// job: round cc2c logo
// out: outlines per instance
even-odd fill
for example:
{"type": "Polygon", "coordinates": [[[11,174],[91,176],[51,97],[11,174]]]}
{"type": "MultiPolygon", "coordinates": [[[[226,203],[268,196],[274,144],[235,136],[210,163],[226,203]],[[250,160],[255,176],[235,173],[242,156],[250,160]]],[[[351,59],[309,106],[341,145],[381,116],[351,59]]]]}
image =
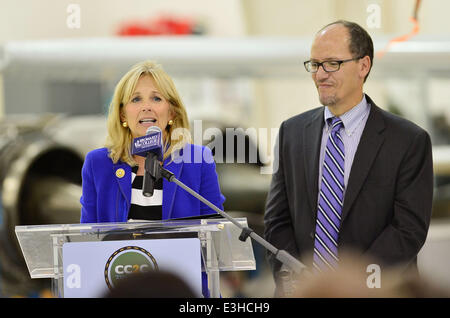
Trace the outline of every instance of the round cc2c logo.
{"type": "Polygon", "coordinates": [[[106,264],[104,272],[105,280],[107,285],[111,290],[120,280],[125,278],[134,273],[142,273],[155,270],[158,270],[158,266],[154,257],[146,250],[140,247],[134,246],[126,246],[115,251],[109,258],[106,264]]]}

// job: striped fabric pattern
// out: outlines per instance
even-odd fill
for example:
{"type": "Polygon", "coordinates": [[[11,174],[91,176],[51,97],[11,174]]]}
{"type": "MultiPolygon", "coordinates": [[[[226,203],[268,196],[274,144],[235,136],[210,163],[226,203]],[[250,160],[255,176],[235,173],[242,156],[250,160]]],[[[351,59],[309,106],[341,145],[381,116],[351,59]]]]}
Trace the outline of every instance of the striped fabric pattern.
{"type": "Polygon", "coordinates": [[[334,269],[338,262],[338,239],[344,196],[345,185],[344,183],[345,153],[344,144],[338,131],[344,126],[342,120],[338,117],[331,118],[331,133],[327,141],[322,170],[321,182],[316,223],[313,262],[313,266],[320,271],[326,268],[334,269]]]}
{"type": "Polygon", "coordinates": [[[163,180],[161,179],[157,181],[154,185],[154,192],[152,197],[147,197],[143,196],[142,192],[143,182],[143,176],[138,176],[136,175],[138,168],[138,166],[132,167],[132,183],[131,204],[128,216],[128,222],[150,220],[162,220],[162,207],[163,185],[163,180]]]}

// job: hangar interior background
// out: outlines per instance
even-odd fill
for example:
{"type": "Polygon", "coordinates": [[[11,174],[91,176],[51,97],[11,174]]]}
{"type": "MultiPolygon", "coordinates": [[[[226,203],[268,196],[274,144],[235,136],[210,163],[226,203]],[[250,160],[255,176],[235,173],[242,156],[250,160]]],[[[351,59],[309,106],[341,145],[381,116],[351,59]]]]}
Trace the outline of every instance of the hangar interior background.
{"type": "MultiPolygon", "coordinates": [[[[382,51],[391,39],[410,32],[412,28],[410,20],[416,0],[339,0],[298,1],[294,0],[163,1],[159,0],[105,1],[0,0],[0,184],[1,198],[0,273],[1,295],[43,296],[49,282],[30,280],[14,235],[15,225],[77,223],[79,219],[81,184],[80,169],[87,151],[104,145],[106,112],[116,82],[131,65],[146,58],[158,61],[174,79],[186,106],[191,122],[202,120],[201,133],[197,141],[206,144],[211,141],[202,134],[209,128],[234,128],[277,129],[283,120],[319,105],[315,86],[301,64],[309,58],[309,50],[315,31],[338,18],[354,21],[365,27],[374,39],[376,52],[382,51]]],[[[427,241],[418,258],[423,274],[437,284],[448,286],[450,282],[450,96],[450,23],[446,15],[450,4],[439,0],[421,1],[418,17],[420,32],[408,41],[394,45],[383,57],[376,57],[365,90],[381,107],[412,120],[427,130],[432,137],[436,180],[432,224],[427,241]]],[[[272,138],[262,133],[254,137],[246,136],[246,150],[256,146],[259,153],[258,162],[240,162],[218,164],[220,183],[227,200],[225,207],[232,215],[247,217],[252,228],[262,234],[262,218],[270,175],[261,173],[261,166],[271,166],[272,138]]],[[[254,297],[271,296],[273,284],[261,250],[254,244],[258,267],[255,272],[222,274],[223,295],[254,297]]]]}

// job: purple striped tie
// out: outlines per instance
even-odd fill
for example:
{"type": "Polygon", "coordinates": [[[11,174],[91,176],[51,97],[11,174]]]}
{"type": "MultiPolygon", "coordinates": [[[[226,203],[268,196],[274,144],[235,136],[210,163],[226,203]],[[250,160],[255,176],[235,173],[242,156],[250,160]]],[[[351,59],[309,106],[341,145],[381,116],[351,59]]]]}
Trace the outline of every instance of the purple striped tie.
{"type": "Polygon", "coordinates": [[[338,237],[343,203],[344,183],[344,161],[345,155],[343,142],[339,132],[340,128],[344,126],[341,119],[337,117],[333,117],[331,123],[331,133],[327,141],[323,165],[316,224],[313,261],[313,266],[319,271],[323,269],[336,267],[338,260],[338,237]]]}

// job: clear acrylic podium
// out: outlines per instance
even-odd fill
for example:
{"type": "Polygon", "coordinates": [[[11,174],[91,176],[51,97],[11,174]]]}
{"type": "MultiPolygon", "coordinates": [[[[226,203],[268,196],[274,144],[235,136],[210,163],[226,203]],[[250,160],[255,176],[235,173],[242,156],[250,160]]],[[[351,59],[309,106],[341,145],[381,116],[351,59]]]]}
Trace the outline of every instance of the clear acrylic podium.
{"type": "MultiPolygon", "coordinates": [[[[129,223],[66,224],[52,225],[16,226],[15,231],[30,274],[31,278],[52,278],[52,291],[56,297],[64,297],[63,252],[63,244],[70,242],[92,242],[103,241],[107,237],[114,237],[114,240],[121,240],[160,239],[166,237],[198,237],[200,241],[202,260],[202,266],[208,277],[208,284],[211,297],[215,298],[220,297],[220,271],[231,271],[252,270],[257,269],[250,237],[245,242],[239,241],[240,229],[229,221],[225,219],[198,219],[192,220],[156,221],[129,223]]],[[[237,221],[244,226],[247,226],[247,219],[238,217],[237,221]]]]}

